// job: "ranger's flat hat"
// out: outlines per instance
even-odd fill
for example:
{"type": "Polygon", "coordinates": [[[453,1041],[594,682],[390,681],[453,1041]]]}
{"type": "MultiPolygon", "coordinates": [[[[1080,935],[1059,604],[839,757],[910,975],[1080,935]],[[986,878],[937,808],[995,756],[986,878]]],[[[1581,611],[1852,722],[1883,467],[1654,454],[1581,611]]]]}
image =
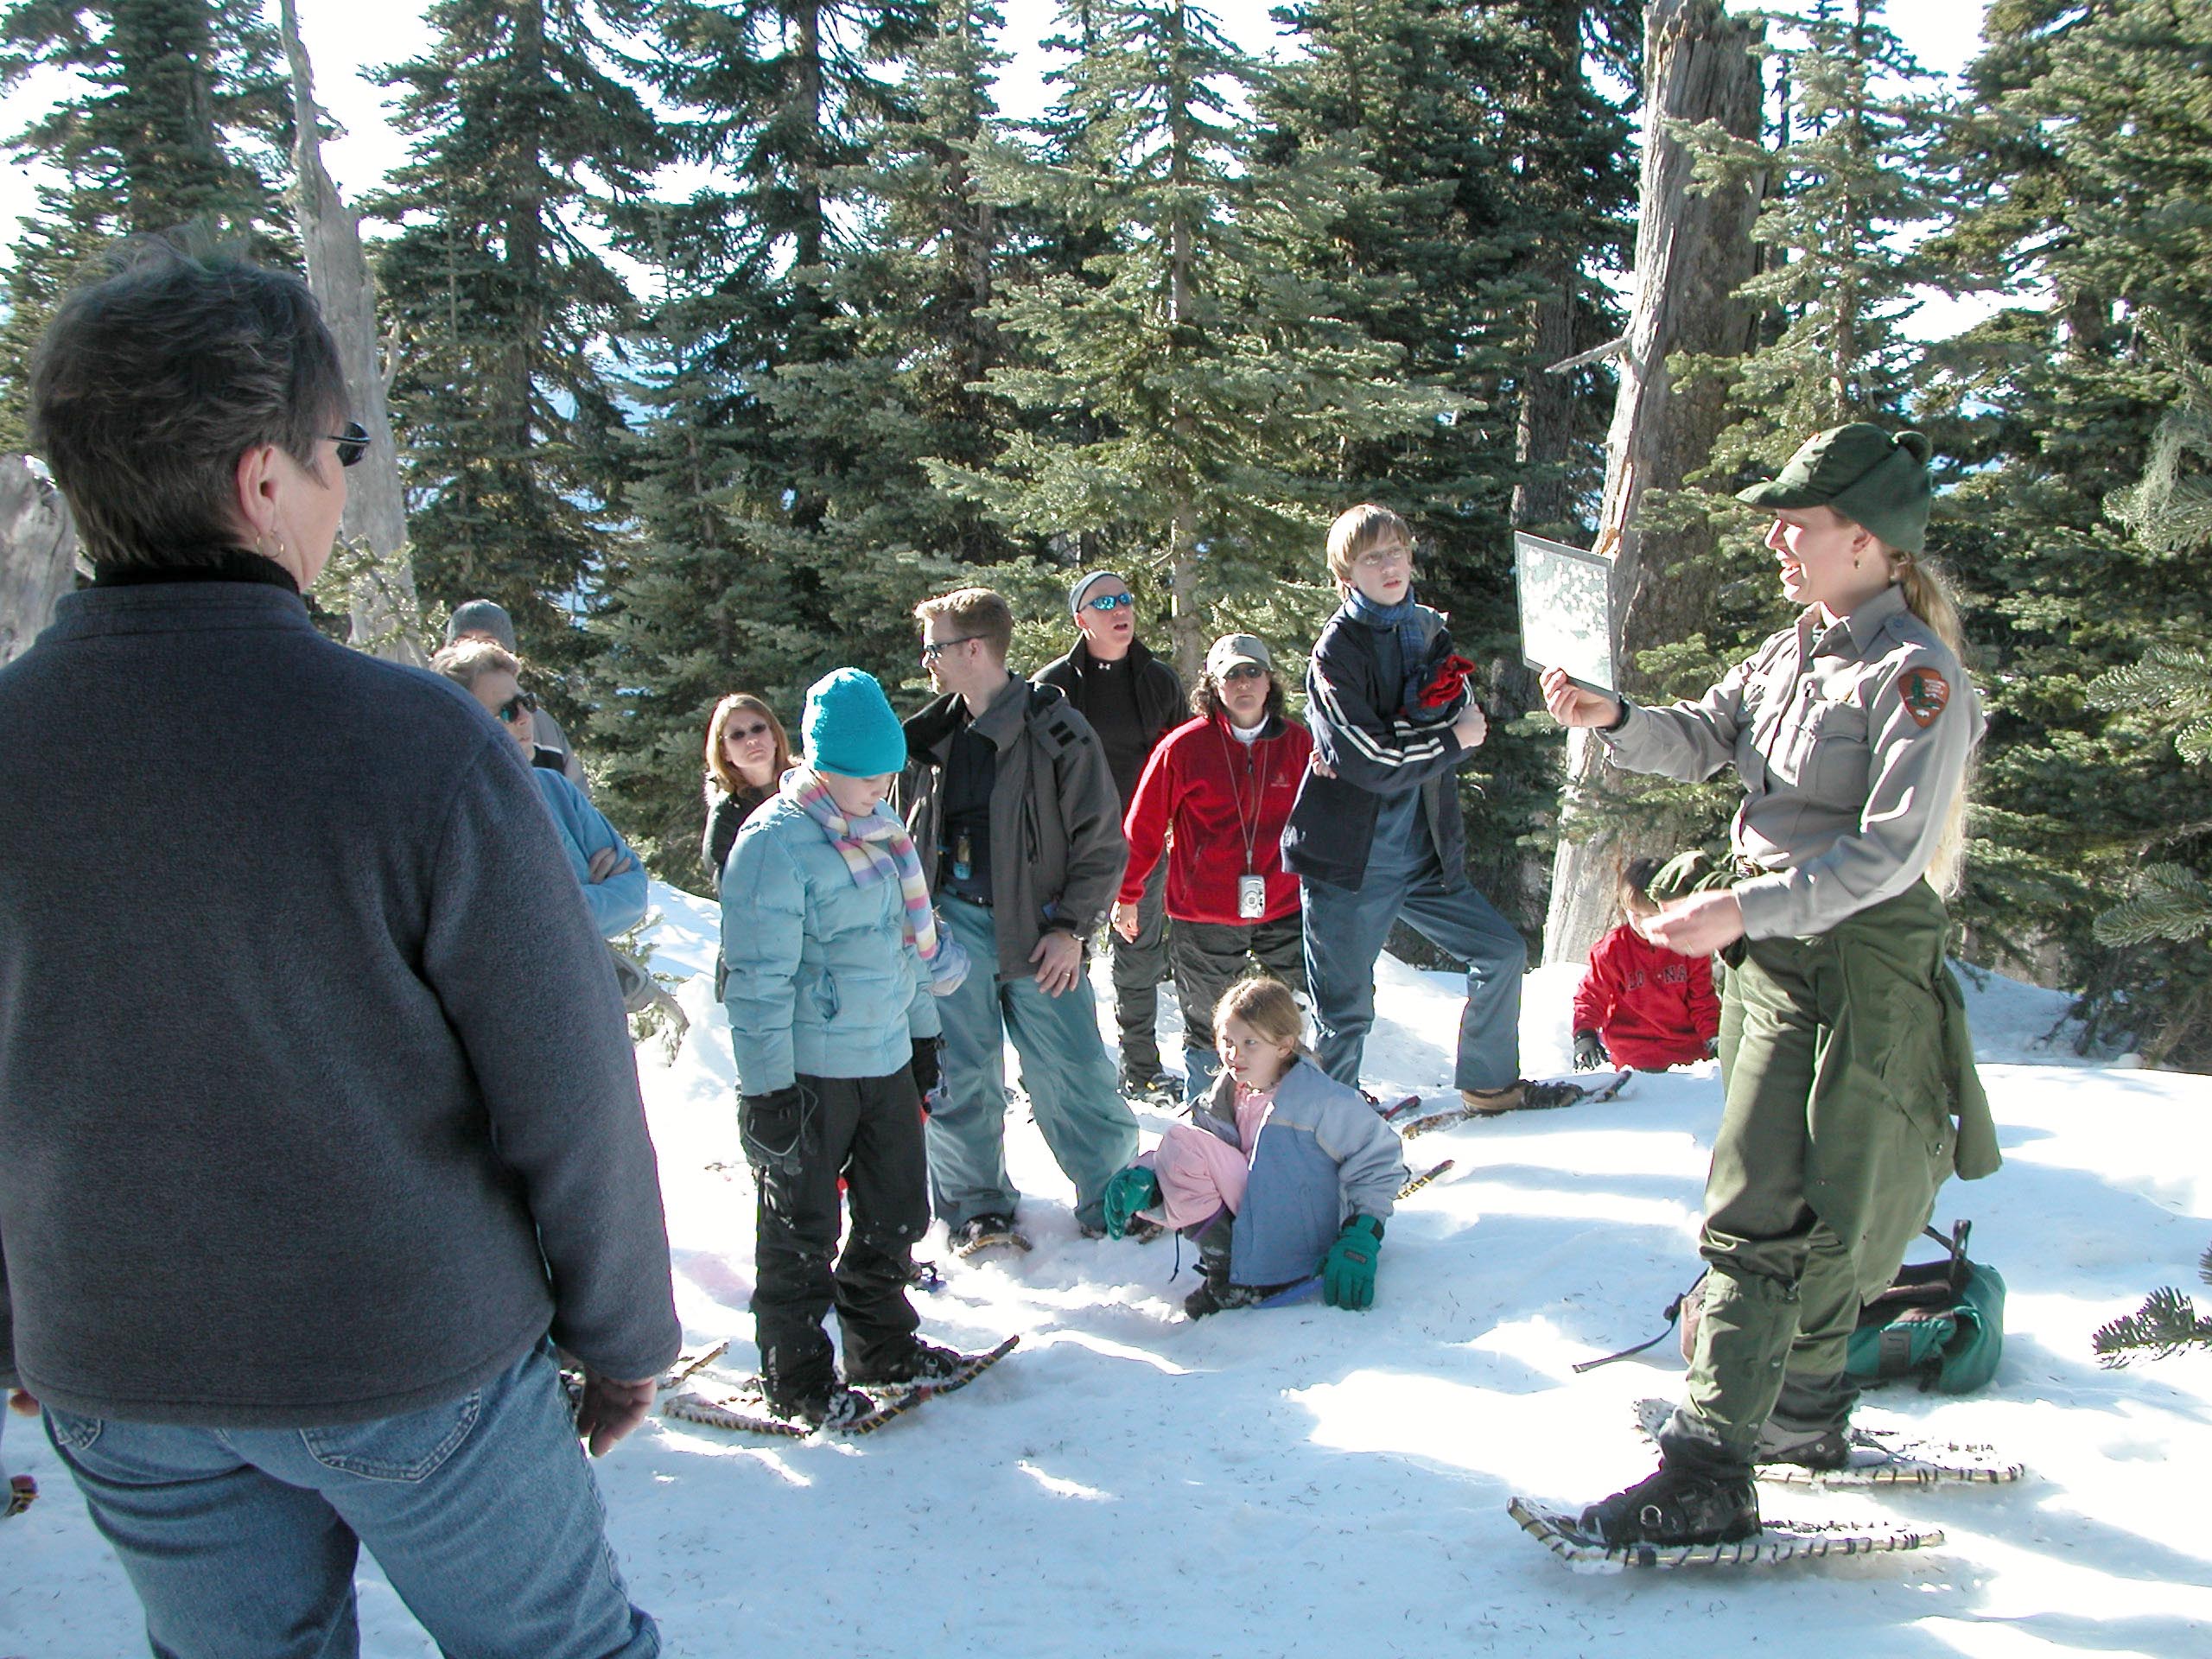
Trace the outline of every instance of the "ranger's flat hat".
{"type": "Polygon", "coordinates": [[[1892,435],[1869,423],[1853,423],[1825,430],[1803,443],[1776,477],[1737,493],[1737,499],[1755,506],[1794,509],[1826,505],[1862,526],[1898,551],[1918,553],[1923,550],[1931,494],[1926,463],[1932,448],[1927,437],[1914,430],[1892,435]]]}

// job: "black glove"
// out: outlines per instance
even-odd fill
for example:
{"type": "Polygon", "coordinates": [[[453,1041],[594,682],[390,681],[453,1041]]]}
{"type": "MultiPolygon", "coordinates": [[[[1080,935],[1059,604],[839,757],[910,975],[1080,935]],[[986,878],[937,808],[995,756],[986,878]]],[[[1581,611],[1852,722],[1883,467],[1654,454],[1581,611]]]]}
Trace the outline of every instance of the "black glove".
{"type": "Polygon", "coordinates": [[[935,1037],[912,1039],[911,1068],[918,1093],[925,1102],[941,1082],[940,1052],[943,1039],[935,1037]]]}
{"type": "Polygon", "coordinates": [[[1703,1050],[1704,1057],[1707,1058],[1716,1058],[1718,1052],[1718,1039],[1717,1035],[1706,1040],[1703,1050]]]}
{"type": "Polygon", "coordinates": [[[1593,1030],[1574,1033],[1573,1065],[1577,1072],[1606,1068],[1610,1064],[1610,1059],[1599,1033],[1593,1030]]]}
{"type": "Polygon", "coordinates": [[[772,1117],[780,1114],[798,1112],[803,1103],[798,1088],[795,1083],[785,1088],[763,1095],[741,1095],[741,1109],[751,1114],[772,1117]]]}

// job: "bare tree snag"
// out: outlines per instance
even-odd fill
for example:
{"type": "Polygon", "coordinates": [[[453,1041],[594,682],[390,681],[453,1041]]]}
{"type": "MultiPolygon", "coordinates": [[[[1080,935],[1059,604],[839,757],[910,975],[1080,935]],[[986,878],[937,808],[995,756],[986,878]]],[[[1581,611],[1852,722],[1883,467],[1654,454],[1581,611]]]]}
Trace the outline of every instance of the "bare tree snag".
{"type": "MultiPolygon", "coordinates": [[[[1709,531],[1643,526],[1647,493],[1679,491],[1687,474],[1703,465],[1727,416],[1721,387],[1675,388],[1668,365],[1675,353],[1740,355],[1751,347],[1754,316],[1736,292],[1752,275],[1758,189],[1746,185],[1694,195],[1692,157],[1671,129],[1709,122],[1748,142],[1760,137],[1760,79],[1751,54],[1759,27],[1729,16],[1719,0],[1651,0],[1646,17],[1643,151],[1633,306],[1609,444],[1599,542],[1615,545],[1614,593],[1623,603],[1620,660],[1630,696],[1640,690],[1635,664],[1638,652],[1693,631],[1709,612],[1715,550],[1709,531]]],[[[1580,732],[1569,737],[1567,785],[1545,934],[1546,962],[1581,962],[1609,922],[1618,870],[1637,851],[1618,832],[1592,822],[1577,802],[1605,787],[1604,744],[1580,732]]]]}
{"type": "Polygon", "coordinates": [[[43,468],[24,455],[0,455],[0,666],[22,654],[51,619],[58,599],[73,586],[76,537],[66,502],[43,468]]]}
{"type": "Polygon", "coordinates": [[[424,660],[410,631],[417,612],[411,565],[405,556],[407,533],[404,501],[387,399],[392,365],[378,333],[376,289],[357,226],[320,156],[321,114],[315,98],[311,66],[299,31],[296,0],[280,0],[280,27],[291,74],[296,131],[294,207],[310,287],[338,346],[342,371],[353,402],[353,416],[371,434],[368,454],[352,471],[340,535],[371,555],[370,568],[355,579],[349,600],[353,640],[382,657],[420,664],[424,660]]]}

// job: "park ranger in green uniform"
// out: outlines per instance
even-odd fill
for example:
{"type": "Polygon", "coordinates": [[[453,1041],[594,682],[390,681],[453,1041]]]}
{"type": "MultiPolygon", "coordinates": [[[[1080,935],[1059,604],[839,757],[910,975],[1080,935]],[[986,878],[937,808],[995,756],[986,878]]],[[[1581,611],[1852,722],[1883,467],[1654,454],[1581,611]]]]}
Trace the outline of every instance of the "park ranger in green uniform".
{"type": "Polygon", "coordinates": [[[1726,1098],[1708,1180],[1700,1251],[1709,1266],[1684,1402],[1662,1433],[1658,1473],[1585,1511],[1582,1523],[1611,1544],[1728,1542],[1758,1530],[1754,1465],[1776,1460],[1840,1467],[1855,1390],[1844,1376],[1846,1345],[1863,1300],[1889,1285],[1948,1173],[1980,1178],[1999,1163],[1994,1128],[1974,1067],[1961,995],[1945,958],[1945,889],[1955,879],[1962,834],[1965,768],[1983,723],[1978,696],[1961,668],[1958,615],[1938,577],[1921,562],[1929,504],[1925,437],[1855,423],[1817,435],[1773,478],[1738,497],[1776,514],[1769,537],[1785,595],[1804,611],[1699,700],[1652,709],[1577,688],[1555,669],[1545,676],[1546,706],[1564,724],[1599,730],[1620,766],[1690,781],[1735,766],[1747,793],[1732,824],[1730,877],[1669,906],[1649,927],[1655,941],[1692,956],[1721,950],[1726,961],[1719,1045],[1726,1098]]]}

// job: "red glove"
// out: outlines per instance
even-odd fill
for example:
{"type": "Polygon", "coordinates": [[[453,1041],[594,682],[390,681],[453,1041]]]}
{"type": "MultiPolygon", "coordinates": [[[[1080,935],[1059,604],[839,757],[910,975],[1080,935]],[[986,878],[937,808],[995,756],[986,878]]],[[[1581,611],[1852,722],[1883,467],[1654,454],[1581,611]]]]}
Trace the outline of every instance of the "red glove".
{"type": "Polygon", "coordinates": [[[1418,694],[1418,702],[1422,708],[1433,710],[1447,707],[1465,692],[1476,666],[1471,660],[1453,652],[1442,661],[1418,694]]]}

